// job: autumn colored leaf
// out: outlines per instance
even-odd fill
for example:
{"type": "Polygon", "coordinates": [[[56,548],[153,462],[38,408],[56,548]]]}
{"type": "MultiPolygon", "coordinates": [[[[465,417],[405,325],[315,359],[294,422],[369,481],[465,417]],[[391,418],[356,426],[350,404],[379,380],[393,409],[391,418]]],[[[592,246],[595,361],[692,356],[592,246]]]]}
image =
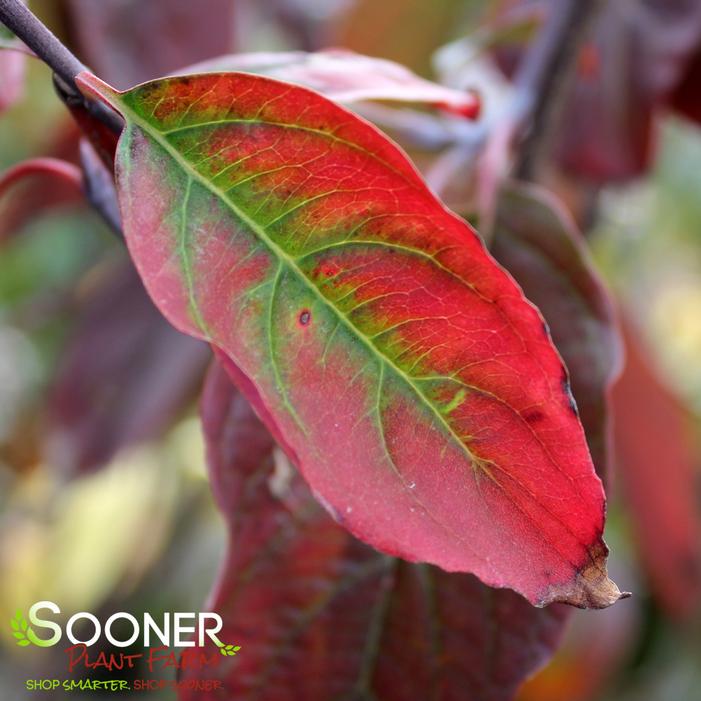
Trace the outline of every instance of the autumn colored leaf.
{"type": "MultiPolygon", "coordinates": [[[[656,116],[683,78],[701,44],[701,5],[697,2],[670,2],[666,0],[631,0],[627,2],[609,2],[602,6],[590,37],[581,50],[571,91],[566,97],[560,120],[555,126],[554,151],[561,164],[570,172],[593,182],[625,181],[642,174],[649,168],[656,146],[656,116]]],[[[500,0],[505,12],[516,7],[540,8],[545,18],[557,0],[500,0]]],[[[515,68],[513,47],[509,47],[506,64],[500,64],[510,72],[515,68]]]]}
{"type": "Polygon", "coordinates": [[[641,633],[640,609],[632,606],[617,606],[607,611],[605,615],[591,615],[587,612],[575,612],[571,619],[552,659],[548,664],[522,686],[517,695],[517,701],[590,701],[607,697],[606,692],[630,662],[641,633]]]}
{"type": "Polygon", "coordinates": [[[0,23],[0,114],[13,105],[23,95],[25,71],[26,55],[16,48],[18,42],[5,26],[0,23]]]}
{"type": "Polygon", "coordinates": [[[355,535],[386,553],[478,575],[486,584],[514,588],[539,606],[558,600],[592,608],[608,606],[621,596],[605,573],[604,492],[593,468],[565,370],[539,314],[509,277],[491,258],[473,229],[436,200],[401,151],[368,123],[313,91],[258,76],[234,73],[161,79],[120,94],[87,72],[77,79],[86,94],[98,96],[125,116],[126,126],[117,152],[117,182],[127,246],[158,309],[179,329],[219,347],[235,364],[238,381],[327,509],[355,535]]]}
{"type": "Polygon", "coordinates": [[[490,249],[493,255],[514,277],[530,300],[537,305],[549,326],[552,337],[568,368],[573,392],[597,472],[603,480],[608,471],[610,434],[608,411],[608,396],[611,385],[618,375],[622,364],[622,345],[611,301],[593,264],[574,222],[558,200],[543,189],[532,185],[509,183],[500,194],[495,231],[490,249]]]}
{"type": "Polygon", "coordinates": [[[628,505],[639,552],[654,593],[669,614],[682,620],[698,608],[701,598],[701,515],[696,487],[698,450],[693,441],[688,415],[678,399],[664,384],[645,350],[643,341],[628,320],[624,325],[627,361],[620,379],[614,387],[613,398],[616,455],[623,496],[628,505]]]}
{"type": "Polygon", "coordinates": [[[27,160],[12,167],[0,175],[0,243],[22,228],[30,218],[38,216],[44,211],[60,207],[71,206],[83,201],[81,170],[73,164],[57,158],[44,157],[27,160]]]}
{"type": "Polygon", "coordinates": [[[338,102],[347,103],[370,100],[385,100],[406,102],[427,103],[473,119],[479,115],[480,107],[479,98],[472,92],[455,90],[421,78],[403,66],[392,61],[366,56],[345,50],[332,49],[318,52],[263,52],[228,55],[197,64],[177,73],[192,73],[240,71],[264,75],[311,88],[338,102]]]}
{"type": "Polygon", "coordinates": [[[595,181],[624,180],[640,175],[649,167],[657,144],[655,120],[658,112],[668,100],[683,76],[701,42],[701,4],[694,2],[670,2],[666,0],[635,0],[630,3],[608,3],[601,13],[592,43],[586,46],[581,57],[574,91],[562,116],[561,135],[557,148],[558,157],[570,171],[595,181]]]}
{"type": "Polygon", "coordinates": [[[381,56],[407,66],[422,73],[429,71],[431,55],[445,41],[445,36],[453,34],[470,11],[463,0],[438,0],[428,3],[423,0],[386,0],[379,2],[372,0],[356,0],[339,19],[334,37],[334,43],[366,55],[381,56]]]}
{"type": "MultiPolygon", "coordinates": [[[[128,86],[169,73],[178,68],[232,50],[234,27],[234,3],[230,0],[200,0],[196,3],[186,0],[173,0],[145,3],[135,0],[62,0],[69,19],[68,30],[79,53],[93,69],[117,86],[128,86]],[[134,14],[138,12],[138,22],[134,22],[134,14]]],[[[112,169],[117,137],[105,123],[91,115],[81,104],[69,104],[71,113],[104,162],[112,169]]]]}
{"type": "Polygon", "coordinates": [[[46,455],[48,463],[69,474],[92,470],[108,462],[119,450],[158,436],[166,430],[196,395],[210,354],[206,346],[178,333],[165,321],[152,304],[130,262],[125,261],[101,274],[86,290],[87,298],[63,353],[48,400],[46,455]]]}
{"type": "Polygon", "coordinates": [[[687,118],[697,123],[701,123],[701,97],[699,93],[698,87],[701,82],[701,44],[689,64],[683,78],[675,89],[670,99],[670,105],[673,109],[687,118]]]}
{"type": "Polygon", "coordinates": [[[234,2],[230,0],[169,0],[165,2],[144,2],[138,0],[62,0],[71,19],[69,26],[80,55],[93,69],[117,86],[128,86],[169,73],[176,69],[232,50],[234,27],[234,2]]]}
{"type": "MultiPolygon", "coordinates": [[[[229,551],[207,606],[221,615],[225,623],[219,637],[242,647],[236,658],[226,659],[206,675],[223,681],[223,690],[209,692],[181,690],[180,701],[241,698],[271,701],[325,701],[336,698],[373,698],[378,701],[453,700],[508,701],[522,681],[544,663],[553,652],[570,609],[558,604],[539,610],[511,591],[490,589],[469,574],[445,573],[437,568],[389,558],[355,540],[321,509],[300,477],[282,458],[274,459],[274,441],[219,365],[212,365],[201,404],[212,489],[229,526],[229,551]]],[[[182,680],[193,680],[204,675],[200,669],[184,670],[182,680]]]]}

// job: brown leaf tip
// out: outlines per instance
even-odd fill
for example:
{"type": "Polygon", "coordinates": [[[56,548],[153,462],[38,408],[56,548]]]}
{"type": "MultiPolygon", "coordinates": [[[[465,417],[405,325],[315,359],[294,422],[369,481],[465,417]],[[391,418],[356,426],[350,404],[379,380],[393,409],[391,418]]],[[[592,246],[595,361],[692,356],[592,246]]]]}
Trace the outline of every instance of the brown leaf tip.
{"type": "Polygon", "coordinates": [[[571,582],[553,587],[549,591],[542,605],[557,602],[569,604],[584,609],[605,609],[620,600],[631,596],[631,592],[621,592],[617,585],[608,577],[606,565],[594,559],[586,567],[581,570],[571,582]]]}
{"type": "Polygon", "coordinates": [[[600,567],[596,563],[592,563],[578,574],[575,580],[575,590],[572,597],[568,603],[581,608],[603,609],[623,598],[627,598],[631,596],[630,592],[621,592],[617,585],[608,577],[606,567],[600,567]]]}

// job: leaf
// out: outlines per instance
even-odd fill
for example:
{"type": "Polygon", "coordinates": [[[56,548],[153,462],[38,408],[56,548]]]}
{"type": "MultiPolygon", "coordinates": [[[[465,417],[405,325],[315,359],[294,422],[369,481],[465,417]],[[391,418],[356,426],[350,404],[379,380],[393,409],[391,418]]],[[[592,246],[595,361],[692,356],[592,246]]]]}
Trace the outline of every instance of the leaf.
{"type": "Polygon", "coordinates": [[[219,649],[220,653],[224,656],[233,656],[237,655],[237,653],[241,648],[241,646],[235,646],[232,644],[228,644],[224,645],[219,645],[219,649]]]}
{"type": "Polygon", "coordinates": [[[2,25],[0,25],[0,114],[9,108],[22,97],[24,88],[26,56],[20,49],[20,42],[14,38],[13,34],[2,25]]]}
{"type": "Polygon", "coordinates": [[[30,642],[27,638],[26,631],[32,632],[31,631],[21,609],[17,609],[14,617],[10,621],[13,632],[12,634],[16,640],[16,644],[20,646],[26,646],[30,644],[30,642]]]}
{"type": "MultiPolygon", "coordinates": [[[[556,652],[551,661],[534,676],[527,680],[517,695],[517,701],[590,701],[607,697],[625,675],[642,633],[640,610],[632,606],[618,606],[611,609],[604,616],[595,616],[577,612],[572,616],[556,652]]],[[[613,698],[622,698],[617,690],[613,698]]]]}
{"type": "Polygon", "coordinates": [[[165,2],[142,2],[138,0],[64,0],[70,19],[70,26],[74,33],[74,42],[80,56],[101,75],[116,85],[127,86],[163,75],[176,69],[231,50],[235,25],[234,16],[235,4],[229,0],[169,0],[165,2]]]}
{"type": "Polygon", "coordinates": [[[689,64],[683,78],[677,86],[670,98],[670,104],[673,109],[687,118],[697,123],[701,123],[701,98],[699,95],[698,86],[701,80],[701,45],[699,47],[689,64]]]}
{"type": "Polygon", "coordinates": [[[75,165],[79,159],[78,148],[81,133],[69,115],[64,115],[64,120],[57,123],[43,146],[36,144],[32,148],[40,148],[45,155],[41,158],[31,158],[10,167],[3,173],[0,200],[0,242],[6,241],[10,237],[20,232],[36,217],[57,209],[70,208],[85,200],[80,188],[81,174],[75,165]],[[46,159],[57,164],[64,163],[57,169],[45,168],[41,165],[46,159]],[[71,175],[71,168],[76,168],[71,175]]]}
{"type": "Polygon", "coordinates": [[[71,163],[60,159],[44,157],[26,160],[10,168],[0,175],[0,242],[7,239],[22,228],[28,219],[38,216],[45,210],[76,205],[84,200],[81,185],[82,178],[80,169],[71,163]]]}
{"type": "Polygon", "coordinates": [[[666,0],[634,0],[629,3],[608,3],[597,23],[595,40],[582,59],[574,93],[562,115],[561,135],[557,148],[560,159],[569,170],[595,181],[626,180],[641,174],[650,167],[656,144],[654,121],[657,113],[680,81],[694,52],[701,44],[701,4],[694,2],[671,3],[666,0]]]}
{"type": "Polygon", "coordinates": [[[592,263],[575,224],[559,201],[545,190],[536,186],[510,182],[500,194],[495,232],[490,252],[512,274],[527,296],[540,310],[549,326],[553,340],[569,371],[572,388],[595,467],[603,480],[608,473],[610,433],[608,414],[608,393],[622,366],[622,343],[610,298],[592,263]]]}
{"type": "Polygon", "coordinates": [[[537,312],[487,253],[475,232],[434,198],[404,155],[375,128],[314,92],[266,78],[235,73],[164,79],[119,94],[86,72],[78,78],[87,94],[96,94],[124,115],[127,125],[116,156],[117,181],[126,240],[146,287],[162,313],[180,330],[211,342],[234,361],[241,385],[319,497],[353,534],[387,553],[477,575],[487,584],[513,587],[539,606],[556,600],[596,608],[614,603],[621,594],[606,575],[603,539],[604,500],[573,405],[566,373],[537,312]]]}
{"type": "Polygon", "coordinates": [[[698,606],[701,599],[701,515],[697,495],[697,471],[698,453],[694,443],[687,413],[673,393],[662,382],[639,335],[628,319],[624,325],[627,361],[623,372],[612,393],[614,416],[616,454],[622,494],[629,508],[638,550],[654,593],[668,614],[684,621],[698,606]]]}
{"type": "Polygon", "coordinates": [[[331,49],[318,52],[264,52],[236,54],[209,60],[181,70],[178,74],[192,74],[210,72],[242,71],[271,77],[311,88],[338,102],[348,103],[370,100],[386,100],[425,103],[441,107],[457,114],[474,119],[479,115],[480,103],[475,93],[451,89],[421,78],[403,66],[391,61],[361,55],[347,50],[331,49]]]}
{"type": "MultiPolygon", "coordinates": [[[[630,0],[626,2],[608,2],[597,16],[591,41],[585,45],[579,57],[576,77],[570,94],[565,101],[560,119],[555,129],[554,150],[562,165],[569,171],[596,183],[628,180],[646,171],[650,166],[656,143],[656,114],[672,95],[701,43],[701,5],[697,2],[670,2],[666,0],[630,0]]],[[[506,0],[506,6],[539,6],[548,11],[555,4],[546,0],[506,0]]]]}
{"type": "MultiPolygon", "coordinates": [[[[200,0],[196,3],[186,0],[173,0],[145,3],[135,0],[63,0],[73,41],[80,56],[100,74],[116,85],[129,86],[170,72],[177,68],[231,50],[235,25],[234,16],[235,4],[229,0],[200,0]]],[[[116,136],[103,122],[92,115],[80,104],[70,104],[70,111],[104,162],[111,167],[116,144],[116,136]]]]}
{"type": "Polygon", "coordinates": [[[165,321],[152,304],[130,262],[125,260],[101,273],[88,289],[87,300],[79,314],[77,324],[65,347],[48,400],[48,417],[46,455],[48,463],[70,474],[90,471],[106,463],[122,449],[162,434],[194,398],[210,355],[206,346],[178,333],[165,321]]]}
{"type": "Polygon", "coordinates": [[[373,0],[358,0],[349,6],[340,21],[335,39],[338,44],[366,55],[376,55],[398,62],[422,73],[430,69],[430,56],[449,35],[459,32],[464,18],[477,9],[475,0],[438,0],[428,3],[423,0],[384,0],[380,3],[373,0]]]}
{"type": "MultiPolygon", "coordinates": [[[[204,701],[218,697],[231,698],[320,701],[342,698],[373,698],[377,701],[473,699],[481,701],[507,701],[521,682],[551,657],[570,609],[558,604],[539,610],[511,591],[489,589],[469,574],[445,573],[432,566],[411,564],[385,556],[355,540],[317,505],[308,489],[283,458],[275,467],[272,439],[241,395],[235,392],[222,368],[212,365],[201,403],[212,489],[230,526],[230,547],[209,603],[224,618],[223,638],[238,640],[244,649],[233,664],[222,663],[212,673],[223,681],[224,690],[208,696],[198,692],[181,690],[180,701],[204,701]]],[[[192,679],[202,672],[187,668],[182,676],[192,679]]]]}

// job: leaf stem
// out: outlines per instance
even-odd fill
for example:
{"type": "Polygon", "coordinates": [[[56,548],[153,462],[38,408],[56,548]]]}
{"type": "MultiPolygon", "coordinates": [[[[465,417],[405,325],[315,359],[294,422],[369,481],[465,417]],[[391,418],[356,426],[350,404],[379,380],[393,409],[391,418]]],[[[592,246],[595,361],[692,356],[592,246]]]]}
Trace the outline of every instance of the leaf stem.
{"type": "Polygon", "coordinates": [[[113,111],[101,104],[87,99],[80,92],[75,84],[75,78],[79,73],[88,70],[34,14],[19,0],[0,0],[0,21],[20,39],[40,58],[51,68],[54,73],[59,93],[64,100],[70,99],[80,101],[91,114],[115,132],[120,132],[123,125],[121,118],[113,111]]]}

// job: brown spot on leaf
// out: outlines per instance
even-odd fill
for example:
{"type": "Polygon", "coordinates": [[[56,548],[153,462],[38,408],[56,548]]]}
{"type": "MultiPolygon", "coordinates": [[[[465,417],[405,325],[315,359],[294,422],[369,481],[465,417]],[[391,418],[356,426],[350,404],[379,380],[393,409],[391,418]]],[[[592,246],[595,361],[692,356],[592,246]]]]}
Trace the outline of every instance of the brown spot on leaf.
{"type": "Polygon", "coordinates": [[[311,312],[307,309],[303,309],[299,315],[299,322],[300,326],[306,326],[310,323],[311,319],[311,312]]]}

